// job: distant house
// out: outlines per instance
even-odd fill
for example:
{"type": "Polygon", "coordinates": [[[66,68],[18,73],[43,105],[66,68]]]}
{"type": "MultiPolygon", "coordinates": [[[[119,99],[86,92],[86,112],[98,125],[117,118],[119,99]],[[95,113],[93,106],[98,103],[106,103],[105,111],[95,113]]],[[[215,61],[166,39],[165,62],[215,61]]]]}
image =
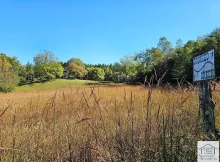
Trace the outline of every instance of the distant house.
{"type": "Polygon", "coordinates": [[[33,81],[34,77],[34,75],[33,74],[30,74],[26,75],[26,80],[31,81],[33,81]]]}
{"type": "Polygon", "coordinates": [[[63,73],[62,78],[67,78],[65,79],[69,78],[69,75],[68,70],[64,70],[63,73]]]}

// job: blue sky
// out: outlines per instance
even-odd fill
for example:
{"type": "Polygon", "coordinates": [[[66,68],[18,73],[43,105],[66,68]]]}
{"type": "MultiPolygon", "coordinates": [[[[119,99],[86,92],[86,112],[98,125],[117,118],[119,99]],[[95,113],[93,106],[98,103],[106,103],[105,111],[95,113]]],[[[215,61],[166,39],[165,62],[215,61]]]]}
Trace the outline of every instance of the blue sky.
{"type": "Polygon", "coordinates": [[[214,0],[143,0],[78,0],[0,0],[0,52],[12,56],[17,56],[23,65],[29,61],[33,62],[33,57],[39,52],[44,49],[53,51],[56,57],[61,61],[66,61],[73,57],[79,58],[86,63],[113,63],[120,60],[124,55],[131,54],[152,47],[156,47],[160,37],[165,36],[172,42],[174,47],[177,39],[181,38],[185,44],[189,40],[196,40],[197,36],[201,36],[210,32],[217,27],[220,27],[220,0],[214,0]]]}

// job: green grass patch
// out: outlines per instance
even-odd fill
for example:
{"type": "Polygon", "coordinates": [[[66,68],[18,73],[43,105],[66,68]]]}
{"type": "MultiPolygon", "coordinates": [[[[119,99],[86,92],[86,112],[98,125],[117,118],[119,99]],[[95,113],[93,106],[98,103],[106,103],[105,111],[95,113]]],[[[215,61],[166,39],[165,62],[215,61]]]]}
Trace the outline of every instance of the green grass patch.
{"type": "Polygon", "coordinates": [[[53,80],[41,83],[35,83],[23,85],[22,86],[18,86],[14,89],[17,91],[21,91],[34,90],[44,90],[51,89],[62,88],[74,86],[79,86],[95,84],[99,84],[100,83],[96,81],[84,80],[77,80],[61,79],[56,79],[54,80],[53,80]]]}

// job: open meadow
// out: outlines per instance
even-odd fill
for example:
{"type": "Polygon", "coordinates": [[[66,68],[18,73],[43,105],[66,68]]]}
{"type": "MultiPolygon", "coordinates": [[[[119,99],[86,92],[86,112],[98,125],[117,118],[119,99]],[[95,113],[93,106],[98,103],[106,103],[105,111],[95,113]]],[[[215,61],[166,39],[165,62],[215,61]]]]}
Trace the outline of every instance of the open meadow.
{"type": "MultiPolygon", "coordinates": [[[[44,89],[36,88],[25,90],[20,87],[15,92],[4,94],[0,94],[0,161],[84,161],[88,162],[93,161],[163,161],[196,161],[197,141],[203,139],[200,117],[199,115],[197,90],[183,88],[169,89],[155,88],[139,86],[117,85],[89,85],[83,84],[79,86],[72,85],[55,88],[44,89]]],[[[217,127],[219,128],[220,104],[220,96],[217,91],[213,91],[213,99],[216,103],[215,111],[217,127]]]]}
{"type": "Polygon", "coordinates": [[[198,161],[215,162],[219,161],[220,155],[220,24],[220,0],[165,0],[154,1],[143,0],[139,1],[99,0],[88,1],[78,0],[63,1],[59,0],[0,0],[0,18],[1,22],[0,33],[0,162],[194,162],[198,161]]]}

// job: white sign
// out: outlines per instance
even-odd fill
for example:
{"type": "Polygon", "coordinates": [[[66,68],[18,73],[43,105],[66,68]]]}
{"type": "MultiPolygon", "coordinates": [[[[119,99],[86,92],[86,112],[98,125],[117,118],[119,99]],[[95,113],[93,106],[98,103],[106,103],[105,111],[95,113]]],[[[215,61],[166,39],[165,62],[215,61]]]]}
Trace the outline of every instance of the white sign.
{"type": "Polygon", "coordinates": [[[219,141],[198,141],[197,146],[197,161],[200,162],[219,162],[219,141]]]}
{"type": "Polygon", "coordinates": [[[207,52],[201,55],[194,58],[193,61],[193,80],[196,81],[207,80],[216,78],[215,77],[215,72],[214,55],[214,49],[212,50],[207,52]]]}

